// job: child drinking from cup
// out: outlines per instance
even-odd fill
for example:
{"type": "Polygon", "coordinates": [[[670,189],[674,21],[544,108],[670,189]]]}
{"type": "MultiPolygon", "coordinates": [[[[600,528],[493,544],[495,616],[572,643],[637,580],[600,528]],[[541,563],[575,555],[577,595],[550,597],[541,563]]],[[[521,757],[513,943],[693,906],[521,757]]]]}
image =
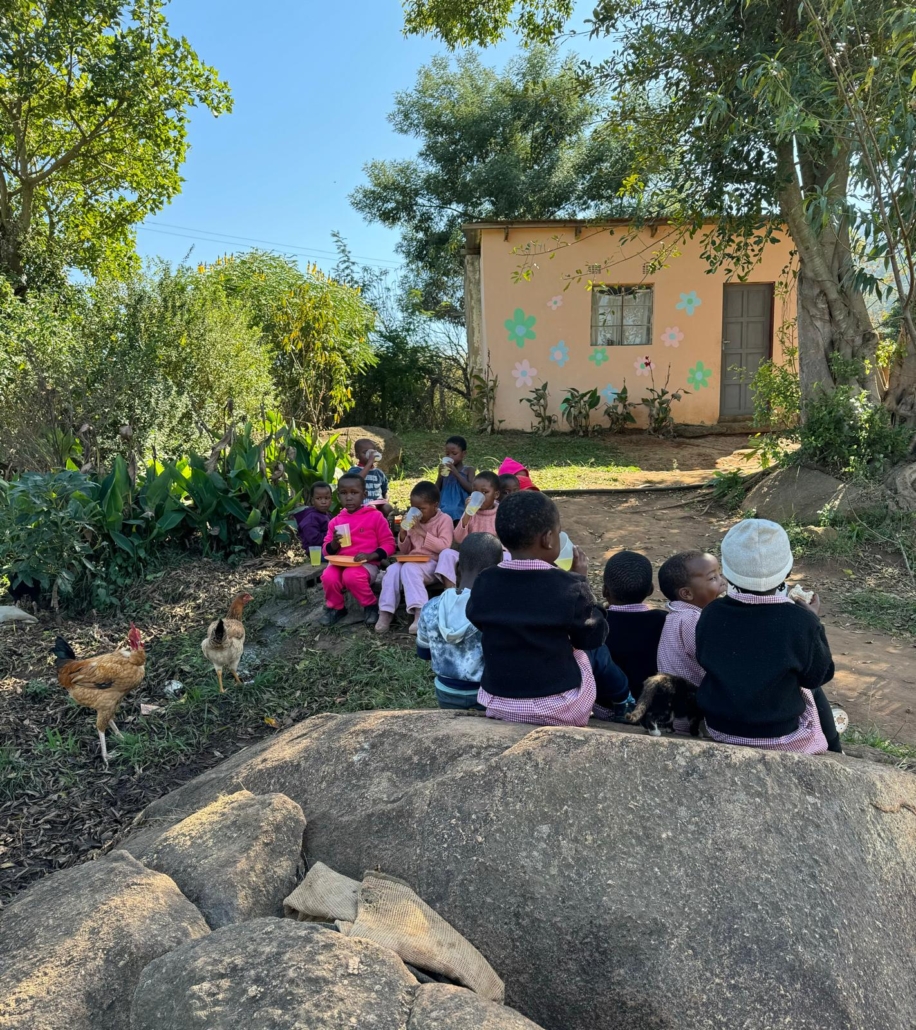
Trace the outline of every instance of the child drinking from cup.
{"type": "Polygon", "coordinates": [[[438,477],[435,484],[440,491],[441,497],[441,510],[451,518],[454,524],[463,516],[468,495],[473,491],[474,467],[465,464],[467,448],[467,441],[462,436],[450,436],[445,445],[445,456],[440,460],[438,477]]]}
{"type": "Polygon", "coordinates": [[[467,609],[468,619],[481,631],[485,666],[478,699],[489,717],[507,721],[562,726],[586,726],[596,699],[596,686],[587,651],[602,648],[608,628],[602,609],[596,605],[585,575],[587,564],[583,554],[576,548],[571,573],[558,569],[555,564],[561,550],[559,513],[552,500],[539,492],[521,491],[498,505],[496,524],[498,537],[511,553],[511,559],[478,575],[467,609]]]}
{"type": "Polygon", "coordinates": [[[429,599],[426,585],[435,581],[436,566],[440,553],[451,544],[453,527],[451,518],[440,510],[440,492],[432,482],[422,481],[414,486],[410,496],[411,509],[402,522],[398,537],[398,549],[402,555],[419,554],[428,556],[428,562],[396,563],[389,566],[383,576],[379,604],[380,612],[375,629],[381,635],[389,630],[403,589],[407,611],[413,618],[408,632],[416,635],[421,609],[429,599]]]}
{"type": "Polygon", "coordinates": [[[338,480],[338,497],[343,510],[330,521],[324,543],[325,554],[351,556],[356,564],[349,566],[328,565],[321,578],[326,600],[326,610],[320,621],[322,625],[332,626],[346,617],[345,589],[364,607],[366,624],[372,626],[379,620],[379,610],[375,595],[371,587],[380,574],[379,562],[395,552],[395,542],[387,520],[375,507],[364,505],[366,487],[363,476],[355,473],[347,473],[338,480]]]}
{"type": "Polygon", "coordinates": [[[299,538],[303,547],[315,564],[320,564],[322,545],[327,534],[333,497],[332,487],[327,482],[319,481],[312,485],[308,498],[309,506],[294,514],[299,538]],[[318,561],[314,561],[316,549],[318,561]]]}
{"type": "Polygon", "coordinates": [[[376,464],[382,459],[382,454],[377,450],[374,441],[363,438],[354,442],[354,453],[358,463],[347,471],[360,475],[366,484],[366,503],[378,508],[386,518],[392,513],[393,509],[387,500],[389,487],[386,475],[376,464]]]}
{"type": "Polygon", "coordinates": [[[486,533],[495,535],[495,520],[498,506],[499,488],[499,479],[494,472],[484,471],[477,473],[472,484],[473,490],[467,500],[464,513],[454,528],[453,544],[441,553],[436,569],[436,574],[445,584],[447,588],[454,588],[456,584],[456,570],[458,562],[458,547],[467,536],[473,533],[486,533]]]}

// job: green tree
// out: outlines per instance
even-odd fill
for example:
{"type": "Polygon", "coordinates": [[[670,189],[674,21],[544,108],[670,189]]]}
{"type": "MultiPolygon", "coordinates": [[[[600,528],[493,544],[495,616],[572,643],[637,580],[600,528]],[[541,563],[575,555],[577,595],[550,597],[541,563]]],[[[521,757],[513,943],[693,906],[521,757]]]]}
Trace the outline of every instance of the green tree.
{"type": "Polygon", "coordinates": [[[510,63],[502,73],[485,66],[474,53],[463,54],[453,62],[441,56],[419,71],[415,88],[397,94],[389,120],[398,133],[419,140],[419,154],[414,160],[374,161],[365,167],[368,183],[352,193],[351,202],[366,218],[400,230],[399,251],[407,258],[414,305],[438,316],[463,323],[462,224],[472,220],[550,217],[608,212],[619,202],[617,195],[629,163],[628,148],[602,131],[591,132],[606,91],[583,92],[573,55],[562,61],[552,51],[538,46],[510,63]]]}
{"type": "Polygon", "coordinates": [[[181,191],[180,167],[186,156],[189,109],[202,104],[216,116],[231,109],[229,91],[214,69],[203,64],[185,39],[170,36],[164,12],[165,0],[3,0],[0,23],[0,272],[14,283],[17,293],[57,278],[65,268],[118,273],[133,261],[133,227],[181,191]]]}
{"type": "MultiPolygon", "coordinates": [[[[640,159],[635,168],[639,187],[694,234],[712,216],[718,221],[705,238],[711,266],[724,265],[739,274],[753,262],[761,244],[779,223],[787,227],[798,254],[798,340],[802,396],[806,405],[822,392],[858,390],[873,403],[882,399],[899,422],[916,421],[916,327],[912,316],[916,283],[916,130],[913,55],[916,44],[916,8],[890,0],[666,0],[598,0],[591,23],[593,36],[615,40],[606,60],[589,69],[593,81],[613,89],[617,102],[617,131],[626,135],[640,159]],[[898,293],[907,338],[885,383],[875,372],[877,337],[865,306],[866,293],[888,288],[898,293]]],[[[531,40],[556,32],[572,14],[569,0],[501,0],[486,4],[469,0],[405,0],[407,30],[439,33],[449,44],[493,42],[514,26],[531,40]]]]}

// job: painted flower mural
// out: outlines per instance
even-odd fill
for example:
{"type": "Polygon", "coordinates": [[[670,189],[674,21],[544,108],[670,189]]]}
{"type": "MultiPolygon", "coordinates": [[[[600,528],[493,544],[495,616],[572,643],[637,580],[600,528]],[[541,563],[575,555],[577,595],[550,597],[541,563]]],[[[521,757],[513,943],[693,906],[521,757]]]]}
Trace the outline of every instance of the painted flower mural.
{"type": "Polygon", "coordinates": [[[515,368],[511,373],[516,380],[516,387],[519,388],[533,386],[533,382],[538,373],[536,368],[531,367],[527,359],[519,363],[516,363],[515,368]]]}
{"type": "Polygon", "coordinates": [[[655,367],[654,364],[649,356],[645,355],[634,362],[634,366],[639,376],[650,376],[655,367]]]}
{"type": "Polygon", "coordinates": [[[677,348],[684,338],[684,334],[677,326],[665,328],[660,338],[666,347],[672,347],[677,348]]]}
{"type": "Polygon", "coordinates": [[[704,365],[703,361],[697,361],[696,365],[692,368],[688,370],[687,381],[689,385],[697,389],[708,387],[713,373],[713,369],[704,365]]]}
{"type": "Polygon", "coordinates": [[[563,305],[563,299],[562,295],[556,295],[550,299],[547,303],[547,305],[550,309],[555,311],[563,305]]]}
{"type": "Polygon", "coordinates": [[[605,347],[593,348],[593,349],[588,360],[593,363],[598,367],[609,360],[605,347]]]}
{"type": "Polygon", "coordinates": [[[569,350],[565,342],[561,340],[556,345],[551,348],[549,355],[550,361],[555,363],[561,368],[569,361],[569,350]]]}
{"type": "Polygon", "coordinates": [[[517,308],[512,317],[504,322],[509,341],[515,343],[518,348],[524,347],[527,340],[533,340],[537,337],[533,329],[536,322],[535,316],[526,316],[522,308],[517,308]]]}
{"type": "Polygon", "coordinates": [[[609,383],[600,392],[600,394],[605,403],[609,405],[613,403],[619,392],[613,385],[609,383]]]}
{"type": "Polygon", "coordinates": [[[695,290],[688,293],[680,293],[680,300],[675,307],[679,310],[684,310],[688,316],[692,316],[696,308],[700,306],[702,302],[695,290]]]}

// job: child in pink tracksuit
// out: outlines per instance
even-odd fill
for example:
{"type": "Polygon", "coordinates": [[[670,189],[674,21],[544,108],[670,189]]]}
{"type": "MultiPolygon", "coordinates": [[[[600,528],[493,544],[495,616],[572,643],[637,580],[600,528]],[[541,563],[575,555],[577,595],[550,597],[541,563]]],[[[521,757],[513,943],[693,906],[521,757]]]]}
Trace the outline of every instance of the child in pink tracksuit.
{"type": "Polygon", "coordinates": [[[436,575],[443,581],[447,588],[455,588],[458,562],[458,547],[470,533],[488,533],[495,536],[495,523],[500,493],[500,479],[495,473],[488,471],[480,471],[475,477],[472,484],[473,491],[483,494],[484,500],[477,512],[473,515],[465,513],[455,526],[452,545],[441,553],[436,568],[436,575]]]}
{"type": "Polygon", "coordinates": [[[347,615],[344,591],[348,590],[364,608],[366,624],[371,626],[377,623],[379,616],[379,607],[371,587],[380,574],[379,562],[394,553],[395,542],[387,520],[375,506],[365,505],[366,486],[362,475],[347,473],[338,480],[338,497],[343,510],[330,521],[324,544],[325,555],[351,556],[358,564],[351,566],[329,565],[321,576],[327,607],[320,624],[331,627],[347,615]],[[349,544],[343,542],[348,531],[350,540],[349,544]]]}
{"type": "Polygon", "coordinates": [[[413,488],[410,498],[411,506],[419,510],[420,516],[408,531],[400,530],[397,546],[402,554],[416,553],[430,556],[425,563],[399,563],[389,566],[383,577],[379,604],[380,612],[375,631],[381,634],[389,630],[398,604],[402,586],[407,610],[413,617],[409,632],[417,634],[419,617],[423,606],[429,599],[426,585],[435,581],[436,566],[440,554],[452,542],[453,526],[451,517],[439,509],[440,491],[432,482],[422,481],[413,488]]]}

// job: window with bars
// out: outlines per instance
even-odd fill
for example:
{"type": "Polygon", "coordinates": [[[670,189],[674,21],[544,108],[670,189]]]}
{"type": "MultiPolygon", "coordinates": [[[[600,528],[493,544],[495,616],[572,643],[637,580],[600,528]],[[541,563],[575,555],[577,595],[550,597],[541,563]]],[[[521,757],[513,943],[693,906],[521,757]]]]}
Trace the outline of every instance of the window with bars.
{"type": "Polygon", "coordinates": [[[595,347],[618,346],[635,346],[646,348],[652,344],[653,287],[649,286],[595,286],[592,291],[591,345],[595,347]]]}

